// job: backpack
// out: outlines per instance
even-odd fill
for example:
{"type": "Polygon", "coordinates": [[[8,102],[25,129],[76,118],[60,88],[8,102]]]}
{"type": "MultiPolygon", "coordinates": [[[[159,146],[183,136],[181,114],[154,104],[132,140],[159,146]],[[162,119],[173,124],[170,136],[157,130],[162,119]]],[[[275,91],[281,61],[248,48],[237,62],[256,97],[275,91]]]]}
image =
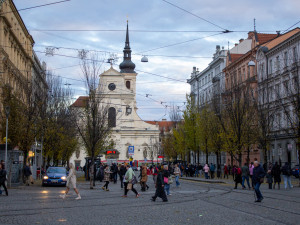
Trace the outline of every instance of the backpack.
{"type": "Polygon", "coordinates": [[[237,168],[237,173],[236,171],[237,175],[240,175],[242,173],[240,168],[237,168]]]}

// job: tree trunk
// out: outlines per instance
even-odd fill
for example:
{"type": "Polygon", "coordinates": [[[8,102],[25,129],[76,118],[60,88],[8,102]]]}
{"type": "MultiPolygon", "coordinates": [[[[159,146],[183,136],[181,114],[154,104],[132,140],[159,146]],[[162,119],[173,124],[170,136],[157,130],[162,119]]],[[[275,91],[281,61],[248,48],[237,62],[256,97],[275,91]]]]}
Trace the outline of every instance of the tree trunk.
{"type": "Polygon", "coordinates": [[[206,156],[206,164],[208,164],[208,149],[206,144],[206,150],[205,148],[206,156]]]}

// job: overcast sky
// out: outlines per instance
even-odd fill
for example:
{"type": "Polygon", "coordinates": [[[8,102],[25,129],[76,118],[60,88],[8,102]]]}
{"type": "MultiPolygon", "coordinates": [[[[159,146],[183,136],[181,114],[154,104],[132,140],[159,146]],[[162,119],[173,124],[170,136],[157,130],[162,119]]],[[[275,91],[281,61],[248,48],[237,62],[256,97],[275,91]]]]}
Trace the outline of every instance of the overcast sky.
{"type": "MultiPolygon", "coordinates": [[[[300,0],[226,0],[169,0],[167,1],[186,10],[199,17],[194,16],[162,0],[72,0],[66,2],[28,10],[20,11],[22,17],[35,42],[35,49],[41,61],[45,61],[54,74],[64,77],[63,82],[70,85],[75,92],[76,96],[85,95],[84,83],[73,79],[83,79],[79,65],[79,59],[73,58],[78,56],[78,49],[94,50],[115,53],[120,57],[115,69],[119,69],[118,64],[122,62],[122,51],[124,47],[126,22],[128,17],[129,22],[131,50],[134,55],[132,60],[136,65],[136,70],[139,74],[137,78],[137,94],[138,114],[145,120],[160,120],[168,117],[168,112],[161,102],[165,105],[176,105],[184,109],[185,94],[190,92],[190,86],[185,82],[190,76],[193,65],[202,70],[209,64],[217,44],[228,48],[228,41],[231,48],[240,38],[247,38],[247,32],[253,30],[253,19],[256,18],[256,31],[267,33],[276,33],[277,30],[284,31],[300,20],[299,12],[300,0]],[[44,54],[46,46],[56,46],[55,56],[48,56],[44,54]],[[148,55],[149,63],[140,63],[142,53],[148,55]],[[176,79],[172,80],[146,73],[147,72],[176,79]],[[200,31],[198,32],[161,32],[163,31],[200,31]],[[221,32],[227,29],[234,32],[225,34],[221,32]],[[69,31],[71,30],[103,30],[101,31],[69,31]],[[172,44],[188,41],[195,40],[177,45],[172,44]],[[174,45],[165,48],[155,49],[169,45],[174,45]],[[146,94],[150,94],[152,99],[146,97],[146,94]],[[48,31],[55,30],[68,30],[66,31],[48,31]]],[[[60,0],[14,0],[18,9],[54,2],[60,0]]],[[[103,64],[103,71],[109,69],[109,64],[103,64]]],[[[100,55],[105,58],[109,58],[109,53],[100,55]]]]}

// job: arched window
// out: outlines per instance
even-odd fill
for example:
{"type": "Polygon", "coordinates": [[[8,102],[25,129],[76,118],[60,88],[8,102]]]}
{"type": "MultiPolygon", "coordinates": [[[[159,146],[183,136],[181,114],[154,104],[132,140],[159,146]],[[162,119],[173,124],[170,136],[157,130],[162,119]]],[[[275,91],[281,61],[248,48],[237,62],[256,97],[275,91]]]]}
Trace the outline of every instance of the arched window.
{"type": "Polygon", "coordinates": [[[114,107],[110,107],[108,111],[108,126],[111,127],[116,127],[116,109],[114,107]]]}
{"type": "Polygon", "coordinates": [[[131,85],[130,82],[130,81],[126,81],[126,86],[129,90],[131,85]]]}

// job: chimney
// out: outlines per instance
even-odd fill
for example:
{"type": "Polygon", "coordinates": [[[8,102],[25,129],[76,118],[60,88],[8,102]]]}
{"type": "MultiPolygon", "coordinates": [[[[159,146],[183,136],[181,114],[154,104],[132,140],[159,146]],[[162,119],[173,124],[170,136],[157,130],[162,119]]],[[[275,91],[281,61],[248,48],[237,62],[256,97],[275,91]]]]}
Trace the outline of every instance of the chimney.
{"type": "Polygon", "coordinates": [[[245,40],[243,38],[239,40],[239,43],[241,43],[245,40]]]}
{"type": "Polygon", "coordinates": [[[162,121],[167,121],[167,119],[163,118],[162,121]]]}
{"type": "Polygon", "coordinates": [[[239,44],[235,43],[235,47],[236,46],[239,44]]]}
{"type": "Polygon", "coordinates": [[[280,31],[276,31],[277,35],[278,38],[280,35],[280,31]]]}
{"type": "Polygon", "coordinates": [[[216,52],[220,51],[220,45],[216,45],[216,52]]]}
{"type": "Polygon", "coordinates": [[[196,67],[193,67],[193,73],[197,72],[196,71],[196,67]]]}

